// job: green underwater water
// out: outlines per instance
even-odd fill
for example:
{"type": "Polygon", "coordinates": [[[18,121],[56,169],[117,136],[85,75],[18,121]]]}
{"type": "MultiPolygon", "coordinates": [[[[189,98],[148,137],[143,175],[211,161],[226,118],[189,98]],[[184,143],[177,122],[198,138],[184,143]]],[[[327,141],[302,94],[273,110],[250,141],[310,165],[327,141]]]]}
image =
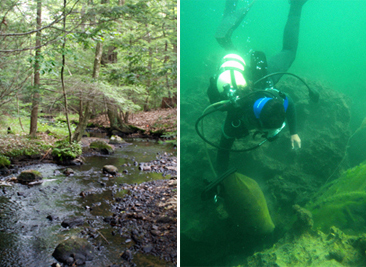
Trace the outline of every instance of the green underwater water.
{"type": "MultiPolygon", "coordinates": [[[[206,1],[202,0],[180,0],[180,135],[181,145],[180,185],[181,195],[180,208],[181,232],[180,257],[182,266],[225,266],[237,264],[257,250],[271,244],[272,236],[260,237],[238,236],[236,226],[220,218],[220,201],[201,201],[201,193],[206,184],[204,180],[213,181],[214,175],[210,169],[208,155],[214,160],[216,150],[208,145],[208,154],[205,151],[203,143],[196,134],[194,128],[195,121],[209,104],[206,92],[210,77],[214,74],[225,51],[219,46],[214,37],[216,29],[220,22],[224,7],[225,0],[206,1]]],[[[302,11],[299,44],[296,58],[289,71],[303,78],[325,84],[334,90],[345,94],[350,100],[351,119],[349,129],[351,133],[355,131],[366,116],[366,77],[365,73],[366,53],[366,18],[366,2],[362,0],[357,1],[329,0],[308,0],[302,11]]],[[[241,24],[233,33],[232,40],[245,60],[250,49],[265,51],[267,59],[282,50],[282,35],[288,12],[289,5],[287,0],[257,0],[241,24]]],[[[350,168],[366,160],[366,129],[362,129],[351,141],[347,152],[350,168]]],[[[211,125],[218,125],[213,129],[205,129],[206,133],[214,137],[219,135],[223,117],[211,121],[211,125]]],[[[246,5],[248,1],[239,0],[239,7],[246,5]]],[[[248,157],[248,154],[238,153],[235,157],[248,157]]],[[[265,185],[259,184],[265,192],[265,185]]],[[[282,151],[278,151],[280,158],[282,151]]]]}

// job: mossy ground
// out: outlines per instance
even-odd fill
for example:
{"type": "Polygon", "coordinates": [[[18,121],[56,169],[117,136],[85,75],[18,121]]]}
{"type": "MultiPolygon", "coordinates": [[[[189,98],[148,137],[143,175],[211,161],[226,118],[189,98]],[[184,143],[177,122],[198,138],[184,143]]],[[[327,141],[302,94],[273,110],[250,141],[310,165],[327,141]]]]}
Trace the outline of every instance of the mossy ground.
{"type": "Polygon", "coordinates": [[[39,133],[36,138],[32,138],[28,135],[10,134],[4,134],[0,135],[0,154],[10,158],[22,156],[29,156],[43,154],[52,147],[56,139],[56,138],[45,133],[39,133]]]}

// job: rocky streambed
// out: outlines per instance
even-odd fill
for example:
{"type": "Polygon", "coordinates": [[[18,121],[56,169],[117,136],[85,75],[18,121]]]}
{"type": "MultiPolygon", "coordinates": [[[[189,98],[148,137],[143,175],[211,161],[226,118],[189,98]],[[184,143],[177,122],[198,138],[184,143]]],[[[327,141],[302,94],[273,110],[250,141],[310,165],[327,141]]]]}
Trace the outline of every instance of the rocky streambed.
{"type": "Polygon", "coordinates": [[[3,185],[0,191],[0,251],[0,266],[55,266],[59,265],[90,266],[175,266],[177,262],[177,198],[176,168],[177,161],[172,148],[152,142],[131,142],[131,145],[116,148],[114,154],[85,157],[85,164],[78,166],[61,166],[54,164],[39,164],[20,168],[17,173],[1,178],[2,182],[7,180],[8,186],[3,185]],[[11,178],[25,169],[34,169],[43,175],[43,184],[31,186],[11,182],[11,178]],[[118,171],[112,174],[102,170],[104,165],[114,165],[118,171]]]}

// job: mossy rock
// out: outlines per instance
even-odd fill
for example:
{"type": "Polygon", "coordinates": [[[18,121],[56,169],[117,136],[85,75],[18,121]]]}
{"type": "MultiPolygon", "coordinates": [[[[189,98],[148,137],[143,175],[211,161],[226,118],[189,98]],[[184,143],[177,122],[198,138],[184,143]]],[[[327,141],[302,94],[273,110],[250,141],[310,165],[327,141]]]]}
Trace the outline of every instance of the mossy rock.
{"type": "Polygon", "coordinates": [[[22,171],[20,175],[17,178],[18,182],[22,184],[28,184],[32,182],[38,181],[42,179],[42,177],[41,173],[35,170],[24,170],[26,171],[22,171]]]}
{"type": "Polygon", "coordinates": [[[11,163],[8,157],[5,156],[0,154],[0,168],[6,167],[10,165],[11,163]]]}
{"type": "Polygon", "coordinates": [[[70,266],[73,265],[79,266],[85,264],[86,261],[91,261],[93,258],[93,248],[91,244],[87,240],[80,238],[75,237],[71,237],[71,238],[64,241],[58,245],[52,255],[55,259],[70,266]]]}
{"type": "Polygon", "coordinates": [[[312,202],[308,203],[306,207],[313,215],[315,229],[316,228],[328,233],[331,226],[335,226],[348,234],[358,234],[366,232],[366,214],[364,211],[366,208],[366,162],[359,165],[346,171],[337,179],[325,185],[319,192],[312,202]]]}
{"type": "Polygon", "coordinates": [[[112,147],[105,142],[100,140],[89,143],[91,144],[90,145],[90,148],[99,152],[103,154],[112,154],[114,151],[112,147]]]}
{"type": "Polygon", "coordinates": [[[117,135],[112,135],[110,138],[109,143],[112,144],[121,144],[126,143],[126,141],[122,139],[122,138],[117,135]]]}

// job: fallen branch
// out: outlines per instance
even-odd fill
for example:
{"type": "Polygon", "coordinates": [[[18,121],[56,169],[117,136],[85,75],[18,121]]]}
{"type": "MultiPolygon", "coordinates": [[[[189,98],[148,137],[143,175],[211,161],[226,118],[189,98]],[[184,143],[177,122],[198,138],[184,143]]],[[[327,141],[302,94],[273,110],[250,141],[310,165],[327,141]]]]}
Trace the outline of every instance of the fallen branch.
{"type": "Polygon", "coordinates": [[[39,162],[41,162],[48,154],[52,149],[51,147],[45,154],[39,162]]]}
{"type": "Polygon", "coordinates": [[[103,234],[98,231],[97,231],[105,241],[109,244],[110,244],[107,239],[103,236],[103,234]]]}

